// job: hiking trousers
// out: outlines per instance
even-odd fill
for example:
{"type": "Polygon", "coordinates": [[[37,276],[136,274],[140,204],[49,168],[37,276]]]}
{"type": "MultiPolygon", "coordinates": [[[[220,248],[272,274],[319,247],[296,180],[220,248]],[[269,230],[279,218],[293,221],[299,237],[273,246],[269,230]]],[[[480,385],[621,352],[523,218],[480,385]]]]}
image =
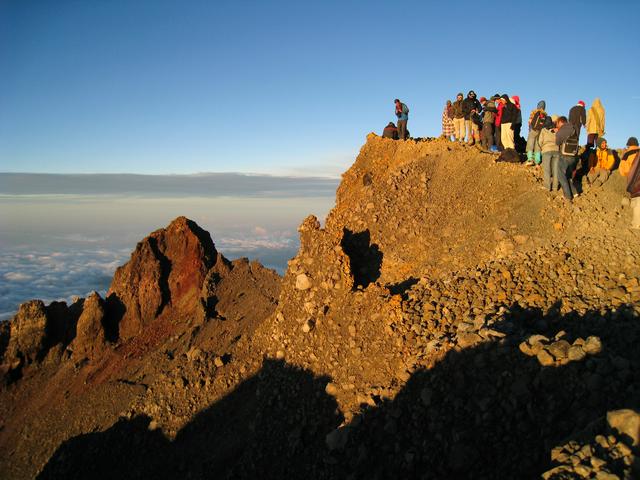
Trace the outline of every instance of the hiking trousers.
{"type": "Polygon", "coordinates": [[[459,141],[464,141],[465,135],[465,122],[464,118],[455,118],[453,119],[454,127],[454,135],[456,140],[459,141]]]}
{"type": "Polygon", "coordinates": [[[640,197],[636,197],[631,199],[630,203],[632,214],[632,218],[631,227],[636,229],[640,229],[640,197]]]}
{"type": "Polygon", "coordinates": [[[408,120],[398,120],[397,125],[398,132],[398,136],[400,140],[406,140],[407,124],[408,120]]]}
{"type": "Polygon", "coordinates": [[[576,193],[571,180],[576,157],[571,156],[561,155],[560,154],[558,164],[558,173],[560,185],[562,186],[563,193],[566,199],[571,200],[576,193]]]}
{"type": "Polygon", "coordinates": [[[513,149],[515,148],[514,139],[514,130],[510,127],[512,127],[512,123],[502,123],[501,126],[501,142],[504,149],[510,148],[513,149]]]}
{"type": "Polygon", "coordinates": [[[587,174],[587,178],[590,184],[594,186],[598,186],[603,184],[609,177],[610,173],[609,170],[603,169],[595,169],[587,174]]]}
{"type": "Polygon", "coordinates": [[[478,126],[471,120],[465,120],[464,123],[465,123],[466,133],[466,139],[468,143],[473,143],[476,141],[475,140],[479,139],[478,132],[479,134],[478,126]]]}
{"type": "Polygon", "coordinates": [[[543,184],[547,190],[555,192],[558,188],[559,179],[558,178],[558,172],[559,150],[554,152],[546,152],[542,153],[543,184]]]}

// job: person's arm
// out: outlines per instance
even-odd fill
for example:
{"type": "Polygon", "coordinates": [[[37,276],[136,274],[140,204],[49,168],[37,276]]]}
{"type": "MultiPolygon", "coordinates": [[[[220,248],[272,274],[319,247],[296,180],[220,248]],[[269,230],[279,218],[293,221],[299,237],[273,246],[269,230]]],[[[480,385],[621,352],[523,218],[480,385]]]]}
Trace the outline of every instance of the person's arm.
{"type": "Polygon", "coordinates": [[[566,129],[564,125],[556,132],[556,135],[555,142],[557,146],[561,146],[568,138],[570,135],[569,130],[567,127],[566,129]]]}

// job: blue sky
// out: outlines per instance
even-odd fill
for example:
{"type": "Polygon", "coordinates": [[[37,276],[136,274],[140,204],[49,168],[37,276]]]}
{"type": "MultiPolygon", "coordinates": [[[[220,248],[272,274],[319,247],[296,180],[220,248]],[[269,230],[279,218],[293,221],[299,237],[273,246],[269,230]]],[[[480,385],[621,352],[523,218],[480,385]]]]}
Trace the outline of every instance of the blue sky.
{"type": "Polygon", "coordinates": [[[408,126],[413,136],[438,136],[443,101],[471,88],[485,97],[497,92],[521,95],[525,113],[545,98],[550,113],[564,114],[580,98],[589,104],[599,96],[607,111],[607,135],[612,146],[622,147],[629,135],[640,136],[640,123],[637,118],[640,96],[637,56],[640,39],[629,21],[640,17],[640,1],[489,2],[337,2],[112,0],[108,1],[28,0],[0,0],[0,171],[43,172],[123,172],[138,173],[253,172],[302,175],[337,175],[351,164],[369,131],[379,131],[393,116],[393,98],[400,97],[412,109],[408,126]]]}

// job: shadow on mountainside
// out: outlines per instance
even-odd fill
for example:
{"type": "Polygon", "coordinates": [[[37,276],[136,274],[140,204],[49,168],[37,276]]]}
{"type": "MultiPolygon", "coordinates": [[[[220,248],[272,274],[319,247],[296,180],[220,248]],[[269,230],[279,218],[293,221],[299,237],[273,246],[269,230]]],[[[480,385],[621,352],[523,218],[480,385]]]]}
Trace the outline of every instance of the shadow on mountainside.
{"type": "Polygon", "coordinates": [[[354,278],[354,288],[360,287],[365,288],[371,283],[375,282],[380,277],[383,255],[377,244],[371,244],[371,236],[369,230],[365,230],[360,232],[354,232],[344,227],[341,246],[348,257],[349,257],[354,278]]]}
{"type": "Polygon", "coordinates": [[[61,444],[38,478],[412,478],[455,479],[536,478],[550,466],[550,450],[604,416],[608,410],[640,407],[640,321],[628,309],[560,315],[556,309],[546,313],[536,309],[524,309],[515,305],[490,327],[505,337],[457,351],[452,349],[433,369],[416,371],[394,399],[374,398],[376,406],[366,407],[347,425],[336,430],[343,420],[334,398],[325,393],[328,377],[314,377],[312,373],[275,360],[266,360],[260,372],[217,403],[200,413],[171,442],[158,430],[149,431],[149,417],[121,420],[106,431],[78,436],[61,444]],[[599,336],[602,349],[560,366],[542,367],[537,358],[523,353],[518,345],[536,333],[551,338],[562,332],[561,338],[571,344],[575,339],[599,336]]]}

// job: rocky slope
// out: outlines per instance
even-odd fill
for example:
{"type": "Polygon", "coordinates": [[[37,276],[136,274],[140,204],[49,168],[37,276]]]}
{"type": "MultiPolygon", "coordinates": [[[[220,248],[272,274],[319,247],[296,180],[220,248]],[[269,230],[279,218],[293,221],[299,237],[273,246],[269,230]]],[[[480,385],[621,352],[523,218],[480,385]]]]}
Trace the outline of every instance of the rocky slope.
{"type": "Polygon", "coordinates": [[[6,478],[257,478],[568,478],[636,478],[640,473],[638,459],[640,395],[640,250],[637,233],[627,228],[629,211],[620,204],[624,181],[615,173],[602,189],[587,191],[571,205],[541,189],[540,172],[517,165],[495,163],[493,155],[442,140],[396,142],[370,135],[353,166],[344,174],[333,209],[322,226],[313,216],[300,224],[300,250],[281,279],[258,264],[245,261],[228,262],[216,252],[209,235],[183,217],[139,243],[129,263],[117,270],[107,300],[94,295],[72,306],[28,302],[0,334],[5,386],[0,393],[0,470],[6,478]]]}

